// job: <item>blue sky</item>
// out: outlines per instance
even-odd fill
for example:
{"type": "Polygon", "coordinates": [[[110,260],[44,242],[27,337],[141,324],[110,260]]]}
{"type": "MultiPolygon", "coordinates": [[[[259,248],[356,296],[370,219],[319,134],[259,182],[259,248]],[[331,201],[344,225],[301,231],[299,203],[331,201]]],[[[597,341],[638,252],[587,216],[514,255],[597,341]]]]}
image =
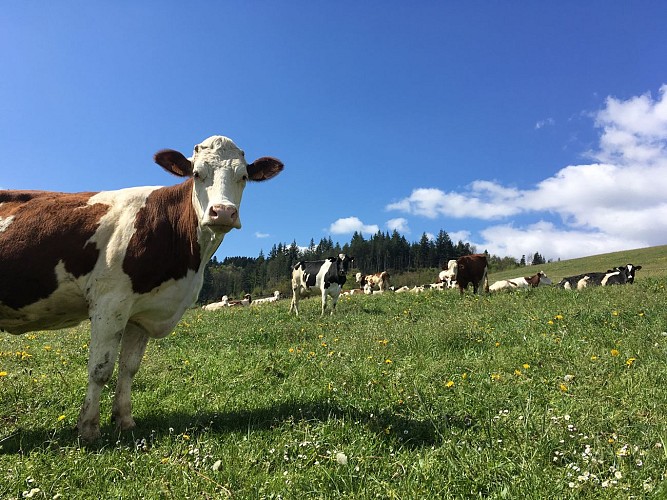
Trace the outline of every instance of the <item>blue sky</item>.
{"type": "Polygon", "coordinates": [[[8,0],[0,17],[0,149],[4,154],[0,188],[64,191],[99,191],[139,185],[167,185],[179,182],[151,162],[155,150],[175,148],[190,156],[193,146],[212,134],[227,135],[245,150],[248,160],[271,154],[285,162],[285,172],[271,181],[247,186],[241,210],[243,228],[226,236],[217,256],[255,256],[280,242],[305,246],[326,236],[345,244],[355,230],[369,234],[397,229],[411,242],[441,230],[499,256],[539,253],[552,260],[667,243],[667,15],[666,1],[461,2],[453,1],[205,1],[32,2],[8,0]]]}

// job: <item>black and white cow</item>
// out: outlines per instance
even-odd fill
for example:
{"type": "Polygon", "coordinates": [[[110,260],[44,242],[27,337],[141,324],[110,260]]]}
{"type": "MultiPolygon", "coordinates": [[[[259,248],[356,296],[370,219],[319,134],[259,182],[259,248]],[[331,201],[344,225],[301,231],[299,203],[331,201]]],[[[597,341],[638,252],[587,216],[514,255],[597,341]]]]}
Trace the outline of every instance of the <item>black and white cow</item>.
{"type": "Polygon", "coordinates": [[[557,285],[566,289],[581,289],[590,286],[605,286],[619,284],[634,283],[635,275],[636,271],[640,270],[643,266],[636,266],[632,264],[628,264],[624,266],[620,266],[610,269],[605,272],[592,272],[563,278],[557,285]]]}
{"type": "Polygon", "coordinates": [[[347,277],[348,270],[353,258],[345,254],[340,254],[335,258],[329,258],[317,261],[301,261],[294,266],[292,272],[292,284],[293,296],[290,307],[289,312],[294,311],[298,317],[298,303],[301,295],[307,295],[312,289],[319,289],[322,297],[322,316],[326,310],[327,295],[332,297],[331,314],[334,313],[337,301],[347,277]]]}

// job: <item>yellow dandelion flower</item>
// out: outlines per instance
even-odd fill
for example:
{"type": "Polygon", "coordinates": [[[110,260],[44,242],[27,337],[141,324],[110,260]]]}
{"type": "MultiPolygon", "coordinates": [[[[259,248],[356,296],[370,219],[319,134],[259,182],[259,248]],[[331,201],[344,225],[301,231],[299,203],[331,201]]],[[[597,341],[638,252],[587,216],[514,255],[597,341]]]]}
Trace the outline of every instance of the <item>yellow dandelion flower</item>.
{"type": "Polygon", "coordinates": [[[611,355],[611,356],[615,357],[619,355],[620,354],[618,350],[616,349],[611,349],[610,353],[611,355]]]}
{"type": "Polygon", "coordinates": [[[62,421],[67,417],[64,415],[60,415],[57,419],[58,422],[62,421]]]}
{"type": "Polygon", "coordinates": [[[521,366],[525,369],[529,369],[530,367],[531,366],[527,363],[525,363],[521,366]]]}
{"type": "Polygon", "coordinates": [[[444,385],[448,388],[450,388],[454,386],[455,385],[454,381],[450,380],[444,385]]]}
{"type": "Polygon", "coordinates": [[[519,376],[523,375],[522,374],[521,370],[517,369],[515,369],[514,372],[515,375],[519,376]]]}
{"type": "Polygon", "coordinates": [[[327,347],[327,343],[326,342],[322,342],[321,345],[323,347],[327,347]]]}
{"type": "Polygon", "coordinates": [[[496,341],[495,344],[496,347],[499,347],[500,346],[500,342],[496,341]]]}
{"type": "Polygon", "coordinates": [[[492,381],[497,381],[501,379],[501,375],[497,373],[492,373],[490,377],[492,381]]]}
{"type": "Polygon", "coordinates": [[[6,377],[8,374],[8,372],[4,371],[0,371],[0,377],[6,377]]]}
{"type": "Polygon", "coordinates": [[[294,348],[290,348],[289,351],[290,353],[294,353],[294,351],[295,353],[294,348]]]}
{"type": "Polygon", "coordinates": [[[385,362],[385,364],[391,364],[394,362],[390,359],[386,359],[385,362]]]}
{"type": "Polygon", "coordinates": [[[626,365],[629,367],[633,365],[634,361],[636,361],[636,358],[632,357],[626,360],[626,365]]]}
{"type": "Polygon", "coordinates": [[[564,317],[560,314],[558,314],[553,318],[557,320],[562,320],[563,318],[564,317]]]}
{"type": "Polygon", "coordinates": [[[618,316],[619,314],[619,312],[617,311],[612,311],[612,315],[614,316],[618,316]]]}
{"type": "Polygon", "coordinates": [[[548,323],[549,325],[553,325],[554,323],[554,321],[553,320],[549,320],[548,323]]]}
{"type": "Polygon", "coordinates": [[[565,384],[561,383],[560,382],[559,388],[562,392],[566,392],[568,391],[568,387],[565,384]]]}
{"type": "Polygon", "coordinates": [[[49,351],[53,348],[49,345],[45,345],[47,346],[44,346],[44,350],[49,351]]]}
{"type": "Polygon", "coordinates": [[[594,355],[592,355],[590,359],[592,360],[590,361],[594,361],[598,359],[598,356],[594,355]]]}
{"type": "Polygon", "coordinates": [[[461,376],[461,378],[465,380],[465,378],[466,380],[468,376],[467,372],[464,372],[461,376]]]}

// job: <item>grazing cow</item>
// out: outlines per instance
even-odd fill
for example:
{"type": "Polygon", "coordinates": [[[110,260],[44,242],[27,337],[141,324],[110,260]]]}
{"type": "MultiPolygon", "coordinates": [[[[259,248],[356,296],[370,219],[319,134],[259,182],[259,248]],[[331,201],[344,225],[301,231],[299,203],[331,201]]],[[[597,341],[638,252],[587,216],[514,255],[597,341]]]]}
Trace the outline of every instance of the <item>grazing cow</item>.
{"type": "Polygon", "coordinates": [[[292,285],[293,297],[290,306],[289,312],[294,311],[298,317],[298,304],[300,295],[307,295],[312,289],[319,289],[322,297],[322,315],[324,315],[328,295],[332,298],[331,314],[334,313],[337,301],[347,277],[348,270],[353,258],[345,254],[341,254],[337,257],[318,261],[300,261],[293,267],[292,276],[292,285]]]}
{"type": "Polygon", "coordinates": [[[489,291],[497,291],[507,289],[511,290],[521,288],[534,288],[543,285],[551,285],[552,281],[544,272],[540,271],[531,277],[522,277],[505,280],[501,280],[494,283],[489,287],[489,291]]]}
{"type": "Polygon", "coordinates": [[[388,272],[384,271],[382,272],[369,275],[365,275],[361,273],[356,273],[355,277],[356,283],[359,283],[360,287],[363,288],[367,285],[369,286],[371,292],[378,290],[383,292],[387,290],[390,285],[389,280],[389,276],[388,272]]]}
{"type": "Polygon", "coordinates": [[[248,165],[243,152],[228,138],[214,135],[196,146],[191,159],[174,150],[162,150],[153,158],[166,171],[188,180],[170,187],[141,187],[94,193],[90,192],[71,194],[35,191],[0,191],[0,329],[16,335],[30,331],[71,327],[89,318],[92,323],[88,365],[88,386],[77,425],[82,440],[91,441],[100,436],[100,397],[103,387],[110,379],[118,358],[118,373],[112,415],[122,431],[136,426],[131,411],[131,386],[149,339],[166,337],[176,325],[186,309],[194,303],[202,286],[205,266],[228,232],[241,226],[239,207],[246,180],[262,181],[276,176],[284,167],[278,159],[263,157],[248,165]]]}
{"type": "Polygon", "coordinates": [[[635,266],[631,263],[624,266],[619,266],[604,272],[592,272],[563,278],[558,284],[558,286],[567,289],[581,289],[590,286],[604,286],[616,284],[634,283],[636,270],[641,270],[642,266],[635,266]]]}
{"type": "Polygon", "coordinates": [[[472,283],[474,293],[481,293],[480,284],[487,293],[489,291],[488,278],[488,267],[486,255],[482,254],[474,254],[461,257],[457,259],[454,268],[456,271],[456,280],[458,284],[461,295],[463,295],[464,291],[470,283],[472,283]]]}

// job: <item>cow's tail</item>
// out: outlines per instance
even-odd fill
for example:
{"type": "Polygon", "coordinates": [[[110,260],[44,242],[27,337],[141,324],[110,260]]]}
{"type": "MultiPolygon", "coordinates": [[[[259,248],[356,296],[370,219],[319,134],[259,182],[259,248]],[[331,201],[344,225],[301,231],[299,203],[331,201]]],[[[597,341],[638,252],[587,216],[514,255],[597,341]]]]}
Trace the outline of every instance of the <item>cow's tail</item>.
{"type": "Polygon", "coordinates": [[[488,265],[485,265],[484,270],[483,278],[482,279],[484,288],[483,288],[486,293],[489,293],[489,289],[488,270],[488,265]]]}

